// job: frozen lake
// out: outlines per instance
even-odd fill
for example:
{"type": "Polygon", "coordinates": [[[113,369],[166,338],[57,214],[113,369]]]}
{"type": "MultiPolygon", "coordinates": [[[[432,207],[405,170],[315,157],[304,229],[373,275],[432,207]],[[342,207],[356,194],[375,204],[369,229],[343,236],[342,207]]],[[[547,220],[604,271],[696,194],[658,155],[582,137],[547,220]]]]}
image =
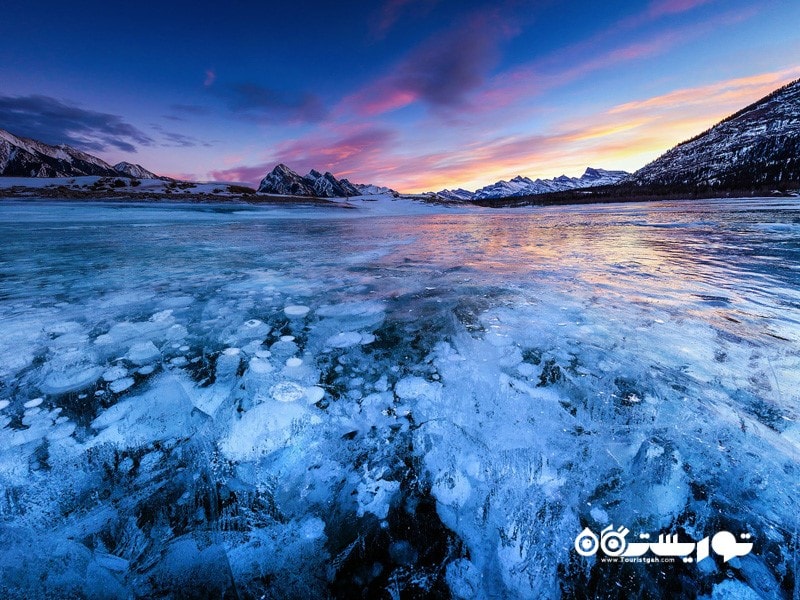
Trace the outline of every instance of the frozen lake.
{"type": "Polygon", "coordinates": [[[800,489],[800,205],[795,198],[537,208],[503,211],[430,208],[395,217],[376,210],[282,209],[246,206],[0,203],[0,589],[5,597],[167,597],[176,594],[234,598],[401,597],[495,598],[630,597],[797,598],[800,489]],[[631,529],[628,538],[669,533],[694,542],[720,531],[751,535],[752,552],[726,560],[717,552],[696,563],[607,562],[575,552],[575,537],[586,527],[597,533],[609,525],[631,529]]]}

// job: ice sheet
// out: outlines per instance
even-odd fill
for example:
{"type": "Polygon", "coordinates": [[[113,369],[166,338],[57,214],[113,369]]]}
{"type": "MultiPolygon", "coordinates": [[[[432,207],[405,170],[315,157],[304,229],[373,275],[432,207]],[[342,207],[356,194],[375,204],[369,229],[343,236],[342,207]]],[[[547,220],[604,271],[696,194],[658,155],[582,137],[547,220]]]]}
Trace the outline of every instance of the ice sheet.
{"type": "Polygon", "coordinates": [[[24,204],[0,204],[0,321],[0,587],[21,596],[150,597],[174,592],[290,597],[416,594],[462,598],[586,596],[603,589],[650,596],[787,597],[798,595],[796,566],[800,484],[800,272],[800,209],[790,200],[765,199],[529,209],[506,212],[433,211],[393,218],[376,211],[336,218],[324,211],[257,210],[251,207],[24,204]],[[577,555],[573,539],[586,527],[596,531],[613,523],[640,533],[674,532],[698,540],[719,530],[753,533],[754,551],[729,563],[716,556],[699,565],[606,564],[577,555]]]}

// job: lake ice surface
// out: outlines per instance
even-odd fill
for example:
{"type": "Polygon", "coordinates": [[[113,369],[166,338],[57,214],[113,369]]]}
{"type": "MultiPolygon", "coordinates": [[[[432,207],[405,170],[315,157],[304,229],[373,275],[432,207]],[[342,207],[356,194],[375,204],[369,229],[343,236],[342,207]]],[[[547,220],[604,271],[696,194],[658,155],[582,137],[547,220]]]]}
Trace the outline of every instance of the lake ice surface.
{"type": "Polygon", "coordinates": [[[796,598],[800,501],[800,208],[796,200],[761,199],[470,211],[439,208],[398,216],[320,209],[289,210],[246,206],[1,203],[0,210],[0,589],[5,597],[168,597],[175,594],[267,598],[336,596],[493,598],[622,597],[796,598]],[[696,540],[722,530],[753,533],[754,550],[728,562],[715,555],[700,564],[609,564],[576,554],[573,539],[585,527],[598,531],[610,524],[648,533],[671,532],[696,540]]]}

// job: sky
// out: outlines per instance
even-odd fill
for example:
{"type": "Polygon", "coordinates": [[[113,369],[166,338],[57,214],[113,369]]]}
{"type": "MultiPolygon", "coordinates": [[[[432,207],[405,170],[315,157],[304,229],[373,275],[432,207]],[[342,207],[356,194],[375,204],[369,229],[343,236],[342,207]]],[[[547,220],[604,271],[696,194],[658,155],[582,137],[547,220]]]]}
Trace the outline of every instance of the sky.
{"type": "Polygon", "coordinates": [[[193,180],[235,181],[255,184],[279,162],[303,174],[313,168],[361,183],[375,183],[409,193],[460,187],[470,190],[518,175],[533,177],[578,176],[588,167],[634,171],[672,147],[800,75],[800,2],[793,0],[656,0],[603,2],[498,0],[491,2],[457,0],[293,1],[289,2],[165,0],[159,3],[42,0],[6,4],[0,25],[0,128],[53,144],[67,143],[114,163],[126,159],[163,175],[193,180]]]}

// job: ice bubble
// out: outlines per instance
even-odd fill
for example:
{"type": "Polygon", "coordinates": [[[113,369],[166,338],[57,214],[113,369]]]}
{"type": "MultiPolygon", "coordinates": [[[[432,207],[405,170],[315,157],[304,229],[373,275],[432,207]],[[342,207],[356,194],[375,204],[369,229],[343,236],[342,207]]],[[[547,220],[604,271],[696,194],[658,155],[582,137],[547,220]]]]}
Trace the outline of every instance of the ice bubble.
{"type": "Polygon", "coordinates": [[[156,313],[150,318],[150,321],[155,322],[163,322],[169,320],[172,315],[173,311],[171,309],[167,309],[156,313]]]}
{"type": "Polygon", "coordinates": [[[256,357],[261,358],[268,358],[272,356],[272,353],[268,350],[258,350],[255,354],[256,357]]]}
{"type": "Polygon", "coordinates": [[[130,361],[136,364],[141,365],[155,361],[160,357],[160,353],[157,347],[153,343],[152,341],[134,343],[130,348],[126,356],[130,361]]]}
{"type": "Polygon", "coordinates": [[[58,424],[47,433],[46,438],[51,441],[55,441],[69,437],[76,429],[76,424],[65,421],[58,424]]]}
{"type": "Polygon", "coordinates": [[[148,375],[152,373],[155,369],[156,368],[152,365],[142,366],[139,370],[138,368],[138,373],[142,375],[148,375]]]}
{"type": "Polygon", "coordinates": [[[536,367],[532,364],[523,362],[517,365],[516,369],[519,374],[525,377],[529,377],[533,375],[536,371],[536,367]]]}
{"type": "Polygon", "coordinates": [[[102,368],[97,366],[83,366],[72,370],[51,372],[44,380],[41,386],[41,390],[48,394],[61,394],[76,391],[87,387],[95,382],[102,375],[102,368]]]}
{"type": "Polygon", "coordinates": [[[289,305],[284,308],[284,312],[287,316],[292,317],[301,317],[306,315],[310,311],[309,307],[302,305],[289,305]]]}
{"type": "Polygon", "coordinates": [[[321,307],[317,312],[320,316],[336,318],[353,317],[363,317],[382,316],[385,309],[384,305],[378,302],[370,301],[361,301],[359,302],[344,303],[337,305],[329,305],[321,307]]]}
{"type": "Polygon", "coordinates": [[[302,359],[295,357],[293,357],[286,360],[286,366],[292,368],[300,367],[303,363],[302,359]]]}
{"type": "Polygon", "coordinates": [[[240,348],[230,347],[223,350],[222,354],[228,356],[236,356],[240,354],[240,348]]]}
{"type": "Polygon", "coordinates": [[[116,380],[110,383],[109,388],[113,393],[120,393],[130,388],[135,382],[133,378],[129,377],[125,377],[116,380]]]}
{"type": "Polygon", "coordinates": [[[597,523],[601,525],[605,525],[609,521],[609,517],[606,511],[599,507],[593,507],[590,511],[590,515],[595,521],[597,523]]]}
{"type": "Polygon", "coordinates": [[[305,389],[305,393],[306,401],[310,404],[315,404],[321,400],[324,396],[325,392],[323,388],[317,386],[313,386],[305,389]]]}
{"type": "Polygon", "coordinates": [[[249,363],[249,370],[254,373],[259,374],[264,374],[272,372],[274,368],[268,361],[257,358],[253,358],[249,363]]]}
{"type": "Polygon", "coordinates": [[[295,340],[295,336],[289,335],[285,335],[280,337],[280,341],[285,342],[292,342],[295,340]]]}
{"type": "Polygon", "coordinates": [[[72,321],[62,322],[53,324],[45,328],[45,332],[57,335],[62,335],[70,333],[79,333],[83,328],[79,323],[72,321]]]}
{"type": "Polygon", "coordinates": [[[286,403],[298,401],[305,396],[305,390],[299,385],[293,382],[285,381],[279,383],[272,387],[270,391],[273,398],[278,401],[286,403]]]}
{"type": "Polygon", "coordinates": [[[437,501],[445,505],[452,506],[462,507],[470,497],[472,487],[468,479],[461,472],[457,471],[450,474],[444,474],[431,486],[431,492],[437,501]]]}
{"type": "Polygon", "coordinates": [[[103,372],[103,379],[107,382],[111,382],[122,378],[127,375],[127,369],[121,366],[115,366],[103,372]]]}
{"type": "Polygon", "coordinates": [[[362,338],[361,334],[354,332],[342,332],[330,337],[326,341],[327,345],[334,348],[345,348],[357,345],[361,343],[362,338]]]}
{"type": "Polygon", "coordinates": [[[311,517],[302,524],[300,531],[303,538],[310,540],[321,538],[324,534],[325,524],[322,520],[316,517],[311,517]]]}
{"type": "Polygon", "coordinates": [[[361,337],[360,344],[365,345],[373,343],[376,339],[376,336],[372,334],[368,333],[363,333],[365,334],[361,334],[361,337]]]}
{"type": "Polygon", "coordinates": [[[427,399],[431,400],[436,398],[438,394],[438,384],[433,384],[420,377],[415,376],[411,376],[403,379],[398,382],[395,387],[395,392],[398,397],[404,400],[411,399],[427,399]]]}
{"type": "Polygon", "coordinates": [[[357,487],[358,516],[361,517],[370,512],[380,519],[384,519],[387,517],[392,499],[395,494],[400,488],[400,482],[380,479],[376,480],[368,477],[366,481],[362,481],[357,487]]]}
{"type": "Polygon", "coordinates": [[[9,406],[10,402],[11,401],[5,400],[1,400],[0,403],[0,410],[2,410],[9,406]]]}
{"type": "Polygon", "coordinates": [[[462,558],[454,561],[447,566],[445,578],[454,599],[459,600],[468,600],[482,596],[481,591],[481,583],[482,575],[479,569],[471,562],[468,559],[462,558]]]}
{"type": "Polygon", "coordinates": [[[33,408],[40,406],[43,402],[43,398],[39,397],[31,400],[23,404],[24,408],[28,409],[33,408]]]}
{"type": "Polygon", "coordinates": [[[178,366],[178,367],[186,365],[188,362],[187,358],[183,356],[177,356],[170,360],[171,365],[178,366]]]}

